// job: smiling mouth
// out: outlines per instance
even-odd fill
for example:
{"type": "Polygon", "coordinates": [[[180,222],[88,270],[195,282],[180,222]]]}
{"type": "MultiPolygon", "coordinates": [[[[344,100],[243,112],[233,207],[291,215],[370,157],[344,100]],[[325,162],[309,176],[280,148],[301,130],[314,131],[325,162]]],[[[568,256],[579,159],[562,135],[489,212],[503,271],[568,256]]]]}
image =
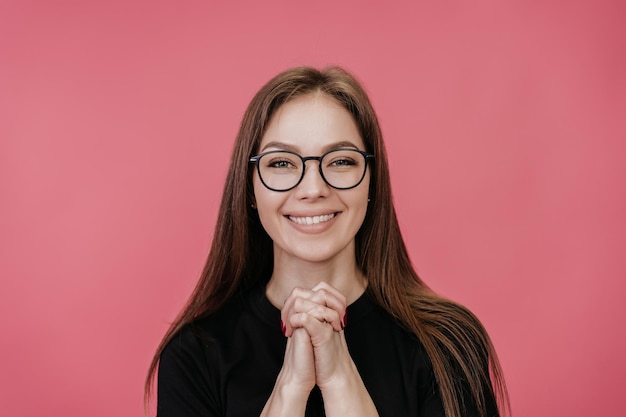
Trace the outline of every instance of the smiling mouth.
{"type": "Polygon", "coordinates": [[[303,217],[287,216],[289,220],[301,225],[308,225],[317,224],[329,221],[335,217],[336,213],[330,213],[332,214],[318,216],[308,217],[303,217]]]}

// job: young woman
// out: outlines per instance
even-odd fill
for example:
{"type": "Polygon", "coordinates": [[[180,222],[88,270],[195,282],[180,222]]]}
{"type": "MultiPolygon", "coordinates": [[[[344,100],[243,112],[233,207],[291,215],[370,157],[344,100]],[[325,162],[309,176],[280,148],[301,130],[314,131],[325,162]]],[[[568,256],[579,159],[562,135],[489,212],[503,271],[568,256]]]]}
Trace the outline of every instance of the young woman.
{"type": "Polygon", "coordinates": [[[233,153],[210,254],[200,279],[188,302],[163,339],[152,362],[146,383],[146,399],[158,366],[158,416],[358,416],[491,417],[505,414],[508,409],[505,385],[492,344],[478,319],[463,306],[435,295],[415,273],[404,245],[392,202],[388,167],[381,132],[373,109],[365,93],[355,79],[339,67],[320,71],[310,68],[292,68],[269,81],[252,100],[244,116],[233,153]]]}

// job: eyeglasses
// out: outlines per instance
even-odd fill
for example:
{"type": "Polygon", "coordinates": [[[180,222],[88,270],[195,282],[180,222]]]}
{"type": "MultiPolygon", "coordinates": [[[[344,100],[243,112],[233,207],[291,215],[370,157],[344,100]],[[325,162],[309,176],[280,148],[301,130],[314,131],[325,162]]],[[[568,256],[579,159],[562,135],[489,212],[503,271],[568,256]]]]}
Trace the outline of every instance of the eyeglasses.
{"type": "Polygon", "coordinates": [[[261,181],[265,187],[273,191],[288,191],[296,187],[303,179],[305,172],[305,162],[311,160],[319,161],[319,171],[322,178],[330,187],[340,190],[345,190],[353,188],[359,185],[365,176],[368,160],[373,159],[374,155],[360,150],[348,148],[342,148],[329,151],[320,156],[311,156],[303,157],[295,152],[278,150],[265,152],[250,158],[249,162],[255,164],[261,181]]]}

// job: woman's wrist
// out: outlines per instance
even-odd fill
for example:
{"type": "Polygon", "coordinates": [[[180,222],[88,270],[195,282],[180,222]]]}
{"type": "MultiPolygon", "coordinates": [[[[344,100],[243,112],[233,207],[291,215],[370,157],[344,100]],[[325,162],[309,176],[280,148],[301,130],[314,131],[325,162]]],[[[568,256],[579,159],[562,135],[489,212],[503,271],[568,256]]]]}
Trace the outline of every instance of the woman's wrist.
{"type": "Polygon", "coordinates": [[[335,373],[332,377],[325,381],[319,381],[318,385],[324,398],[330,398],[334,396],[340,397],[348,392],[352,391],[354,387],[358,386],[363,383],[355,367],[353,370],[345,369],[335,373]]]}
{"type": "Polygon", "coordinates": [[[302,399],[306,402],[310,393],[314,386],[295,379],[298,378],[289,378],[282,370],[277,379],[275,386],[275,390],[277,390],[280,395],[286,398],[302,399]]]}
{"type": "Polygon", "coordinates": [[[271,394],[260,417],[283,417],[304,416],[309,395],[312,388],[308,389],[304,385],[296,383],[291,383],[284,378],[281,371],[271,394]]]}
{"type": "Polygon", "coordinates": [[[325,409],[327,417],[347,417],[356,416],[360,417],[371,416],[378,416],[376,408],[352,360],[349,360],[350,366],[333,376],[333,378],[320,385],[320,389],[324,400],[325,409]]]}

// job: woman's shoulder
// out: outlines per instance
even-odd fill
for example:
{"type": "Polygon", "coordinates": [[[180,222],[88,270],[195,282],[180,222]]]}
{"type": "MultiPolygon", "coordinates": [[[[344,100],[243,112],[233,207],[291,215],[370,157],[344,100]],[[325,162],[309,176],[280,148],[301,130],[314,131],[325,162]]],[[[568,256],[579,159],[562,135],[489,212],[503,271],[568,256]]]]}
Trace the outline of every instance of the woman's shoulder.
{"type": "Polygon", "coordinates": [[[185,324],[177,331],[174,334],[165,348],[164,353],[171,351],[201,350],[211,344],[223,339],[228,334],[231,329],[235,328],[237,322],[245,310],[245,302],[241,296],[235,296],[222,307],[215,311],[198,317],[185,324]]]}
{"type": "Polygon", "coordinates": [[[174,333],[160,354],[158,372],[158,399],[159,414],[176,415],[189,415],[200,410],[207,415],[218,415],[212,411],[219,409],[219,398],[216,394],[222,369],[223,352],[228,350],[232,339],[232,330],[245,310],[245,304],[240,297],[235,297],[213,313],[199,317],[184,325],[174,333]]]}
{"type": "Polygon", "coordinates": [[[181,327],[172,337],[166,349],[175,349],[188,348],[204,350],[218,346],[228,346],[232,344],[234,339],[243,333],[255,334],[261,331],[267,326],[274,324],[278,328],[280,312],[264,300],[262,289],[255,288],[236,294],[221,307],[215,311],[202,315],[181,327]]]}

